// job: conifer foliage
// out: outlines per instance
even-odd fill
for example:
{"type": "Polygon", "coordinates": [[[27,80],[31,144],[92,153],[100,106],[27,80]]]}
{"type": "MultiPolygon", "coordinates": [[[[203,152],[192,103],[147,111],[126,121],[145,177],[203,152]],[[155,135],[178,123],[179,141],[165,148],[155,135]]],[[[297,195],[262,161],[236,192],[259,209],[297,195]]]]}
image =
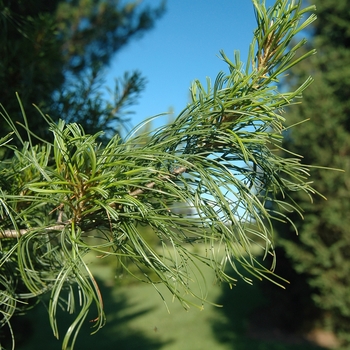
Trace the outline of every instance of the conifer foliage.
{"type": "Polygon", "coordinates": [[[296,204],[290,200],[290,193],[299,192],[312,196],[315,192],[308,180],[309,166],[302,164],[296,154],[281,156],[281,144],[285,127],[283,108],[297,100],[313,80],[307,77],[296,89],[279,91],[278,83],[289,69],[315,53],[312,49],[301,55],[296,54],[306,41],[291,42],[299,32],[315,20],[315,15],[307,15],[313,7],[303,8],[299,1],[279,0],[268,10],[263,2],[253,0],[257,22],[246,65],[241,62],[237,51],[232,59],[222,52],[222,58],[228,69],[228,73],[220,72],[213,83],[208,79],[206,86],[195,80],[191,87],[192,101],[171,124],[151,132],[145,145],[145,135],[138,135],[137,129],[123,140],[116,134],[104,147],[99,142],[100,133],[88,134],[78,123],[54,122],[37,109],[36,114],[46,120],[53,141],[38,140],[26,121],[26,109],[22,107],[23,123],[15,124],[3,106],[2,116],[13,132],[1,140],[2,147],[11,149],[14,157],[1,163],[0,179],[1,241],[1,284],[2,326],[9,326],[13,313],[25,308],[27,301],[49,294],[48,313],[54,336],[59,336],[56,314],[60,305],[75,316],[75,320],[63,336],[62,349],[72,348],[82,323],[86,321],[89,310],[95,310],[94,333],[105,323],[103,296],[86,260],[88,254],[96,259],[114,258],[129,273],[130,262],[143,273],[134,276],[153,285],[160,294],[157,286],[162,283],[187,309],[192,302],[201,308],[206,298],[205,288],[195,292],[193,280],[203,287],[201,270],[203,266],[212,267],[218,281],[234,284],[239,277],[251,284],[253,277],[270,279],[278,284],[280,279],[273,274],[275,259],[272,225],[274,220],[287,220],[284,209],[299,211],[296,204]],[[272,256],[272,265],[265,268],[254,254],[256,243],[262,248],[265,256],[272,256]],[[142,234],[146,224],[159,242],[155,246],[142,234]],[[185,204],[195,209],[195,213],[183,216],[176,208],[185,204]],[[22,147],[13,147],[14,138],[22,147]],[[192,249],[196,242],[202,249],[192,249]],[[266,203],[275,203],[274,209],[266,203]],[[189,296],[197,297],[196,303],[189,296]]]}

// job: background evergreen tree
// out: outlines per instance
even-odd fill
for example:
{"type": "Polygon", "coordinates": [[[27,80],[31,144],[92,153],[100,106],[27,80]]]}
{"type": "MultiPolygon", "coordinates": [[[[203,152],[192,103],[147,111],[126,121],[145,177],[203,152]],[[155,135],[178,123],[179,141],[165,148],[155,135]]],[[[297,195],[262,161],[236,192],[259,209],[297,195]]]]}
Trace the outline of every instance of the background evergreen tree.
{"type": "MultiPolygon", "coordinates": [[[[109,137],[116,132],[126,107],[133,103],[144,87],[145,81],[139,72],[127,73],[117,82],[115,92],[110,101],[103,99],[100,87],[103,81],[103,69],[117,51],[134,39],[153,27],[155,21],[163,12],[163,5],[153,9],[141,7],[138,1],[123,2],[116,0],[75,0],[71,1],[59,0],[48,1],[38,0],[0,0],[0,87],[1,95],[0,100],[13,120],[17,121],[22,118],[15,92],[19,93],[23,105],[27,112],[27,117],[30,128],[36,131],[37,135],[45,138],[50,136],[44,121],[38,117],[31,105],[36,104],[44,113],[48,113],[56,122],[60,117],[68,122],[79,122],[87,132],[94,133],[103,129],[109,137]]],[[[3,137],[10,130],[6,122],[0,121],[0,128],[3,137]]]]}
{"type": "Polygon", "coordinates": [[[289,108],[287,122],[290,125],[309,119],[298,127],[287,132],[284,141],[284,146],[293,152],[304,155],[303,162],[324,167],[333,167],[346,170],[344,172],[328,171],[321,168],[312,168],[312,177],[318,190],[327,197],[326,202],[317,196],[311,204],[307,195],[300,192],[293,193],[292,197],[300,206],[304,213],[304,220],[294,213],[288,214],[290,220],[294,221],[299,232],[299,236],[294,236],[287,227],[276,226],[280,237],[278,241],[287,256],[287,260],[282,259],[283,252],[279,252],[278,271],[292,281],[291,285],[287,289],[287,293],[273,290],[273,303],[277,309],[283,310],[283,315],[279,315],[287,327],[295,326],[313,328],[321,327],[333,331],[344,343],[344,348],[348,349],[350,345],[350,280],[349,276],[350,266],[350,184],[349,180],[350,162],[350,73],[349,65],[350,59],[350,0],[315,0],[311,3],[316,4],[318,20],[311,26],[309,32],[311,45],[317,49],[317,55],[293,68],[284,85],[290,87],[300,83],[310,72],[315,80],[303,95],[303,103],[289,108]],[[290,270],[290,263],[293,269],[288,276],[283,273],[290,270]],[[288,303],[278,304],[278,300],[289,301],[290,309],[288,303]]]}

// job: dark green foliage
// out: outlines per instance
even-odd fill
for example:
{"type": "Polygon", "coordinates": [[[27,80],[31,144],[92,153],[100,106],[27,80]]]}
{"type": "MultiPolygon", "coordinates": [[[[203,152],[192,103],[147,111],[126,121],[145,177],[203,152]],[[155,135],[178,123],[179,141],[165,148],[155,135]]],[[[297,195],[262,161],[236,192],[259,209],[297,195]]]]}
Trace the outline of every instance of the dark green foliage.
{"type": "MultiPolygon", "coordinates": [[[[119,0],[57,1],[30,0],[22,1],[0,0],[0,88],[1,94],[0,101],[14,121],[22,119],[15,93],[19,93],[22,103],[28,112],[27,118],[30,127],[39,136],[45,138],[50,137],[43,119],[37,117],[34,109],[30,108],[33,103],[40,107],[44,113],[48,113],[56,121],[61,118],[69,122],[78,122],[86,127],[86,131],[94,133],[99,130],[115,133],[118,128],[118,124],[123,118],[123,108],[128,106],[129,99],[134,100],[143,88],[145,81],[138,72],[127,75],[118,83],[116,92],[111,102],[104,100],[99,90],[103,81],[102,77],[103,67],[107,65],[114,54],[132,39],[137,37],[152,27],[155,21],[163,12],[163,6],[154,9],[142,8],[137,1],[124,4],[119,0]]],[[[10,130],[5,122],[0,121],[0,129],[3,136],[10,130]]]]}
{"type": "MultiPolygon", "coordinates": [[[[350,185],[349,181],[350,161],[350,73],[349,65],[350,59],[350,0],[318,0],[313,2],[317,8],[318,19],[312,27],[311,36],[312,46],[317,48],[318,54],[294,67],[286,82],[287,87],[300,82],[311,72],[315,81],[304,94],[303,103],[288,109],[287,124],[292,125],[306,119],[311,119],[298,128],[288,132],[288,136],[284,142],[286,148],[299,154],[303,154],[305,163],[314,165],[344,169],[344,172],[326,170],[319,168],[314,168],[311,173],[316,187],[328,199],[315,198],[311,205],[308,197],[300,193],[293,194],[293,198],[299,203],[305,214],[304,220],[292,214],[288,217],[295,222],[300,236],[293,238],[287,227],[277,229],[281,238],[279,242],[285,249],[288,257],[299,277],[294,279],[292,286],[286,290],[291,294],[297,292],[300,298],[306,298],[305,289],[299,288],[306,278],[310,291],[309,303],[314,303],[318,311],[309,315],[309,319],[304,318],[300,324],[312,323],[314,327],[320,326],[333,330],[343,342],[346,349],[350,346],[350,282],[349,274],[350,268],[350,185]]],[[[299,309],[294,308],[295,316],[300,317],[299,309]]]]}

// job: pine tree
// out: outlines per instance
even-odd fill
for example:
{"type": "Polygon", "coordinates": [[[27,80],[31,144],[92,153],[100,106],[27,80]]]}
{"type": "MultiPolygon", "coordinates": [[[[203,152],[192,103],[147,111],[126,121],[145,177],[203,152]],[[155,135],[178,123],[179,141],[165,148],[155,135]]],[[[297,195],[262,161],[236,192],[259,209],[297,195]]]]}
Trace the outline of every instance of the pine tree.
{"type": "Polygon", "coordinates": [[[291,70],[291,74],[286,78],[284,86],[292,86],[301,82],[310,72],[315,80],[303,95],[303,103],[289,108],[287,122],[291,125],[307,120],[297,128],[289,130],[283,144],[288,150],[303,155],[303,162],[317,166],[311,172],[317,190],[324,194],[327,200],[315,197],[312,205],[304,193],[293,193],[292,197],[300,206],[304,213],[304,219],[294,214],[289,214],[289,219],[295,223],[299,233],[297,237],[290,233],[286,227],[277,227],[280,237],[279,243],[285,250],[289,262],[297,274],[293,277],[293,283],[289,290],[289,299],[303,300],[303,310],[295,307],[290,309],[288,317],[294,320],[301,318],[300,325],[325,328],[336,333],[346,349],[350,346],[350,300],[349,296],[350,284],[349,272],[350,268],[350,193],[349,189],[350,153],[350,72],[349,68],[350,56],[350,2],[346,0],[314,0],[317,10],[318,20],[313,24],[309,33],[311,45],[317,49],[317,54],[310,59],[302,62],[291,70]],[[321,167],[331,167],[345,170],[343,172],[325,170],[321,167]],[[305,296],[310,293],[309,302],[305,302],[305,296]],[[307,281],[308,288],[300,288],[307,281]],[[307,308],[311,313],[304,312],[307,308]]]}
{"type": "MultiPolygon", "coordinates": [[[[39,0],[0,0],[0,87],[1,95],[0,100],[14,121],[21,121],[21,114],[15,93],[19,93],[23,105],[26,109],[28,123],[38,136],[45,138],[50,136],[42,119],[36,116],[32,104],[39,106],[44,113],[49,113],[52,119],[56,121],[61,118],[69,122],[77,122],[85,127],[86,132],[94,133],[103,129],[108,136],[116,132],[119,126],[118,122],[122,121],[124,109],[130,105],[144,88],[145,80],[139,72],[127,73],[117,82],[114,96],[109,102],[101,97],[101,86],[103,82],[103,69],[118,50],[153,27],[154,23],[164,11],[163,4],[153,9],[143,8],[139,3],[130,1],[124,4],[117,0],[102,1],[98,0],[76,0],[72,1],[58,0],[49,1],[39,0]]],[[[0,128],[3,137],[10,129],[7,124],[1,121],[0,128]]]]}

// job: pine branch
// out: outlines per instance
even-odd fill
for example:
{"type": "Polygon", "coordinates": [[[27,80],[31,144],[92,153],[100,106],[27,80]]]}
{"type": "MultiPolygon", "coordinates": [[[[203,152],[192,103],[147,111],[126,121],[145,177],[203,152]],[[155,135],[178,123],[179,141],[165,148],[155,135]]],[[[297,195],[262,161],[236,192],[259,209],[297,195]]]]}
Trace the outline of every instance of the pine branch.
{"type": "Polygon", "coordinates": [[[146,135],[136,135],[136,130],[125,141],[116,136],[103,148],[99,142],[100,133],[89,135],[78,124],[54,123],[46,116],[54,141],[40,146],[33,146],[23,107],[24,125],[29,141],[25,142],[9,116],[3,115],[24,147],[20,150],[11,149],[16,156],[0,170],[0,179],[3,185],[0,195],[0,214],[3,219],[0,239],[15,238],[3,241],[12,246],[4,256],[12,258],[18,265],[16,272],[34,297],[50,291],[49,317],[54,334],[58,336],[56,311],[66,285],[70,283],[68,305],[72,312],[76,298],[73,285],[77,286],[81,304],[77,318],[64,338],[64,347],[73,341],[92,304],[97,306],[97,329],[103,325],[104,320],[102,299],[96,282],[84,259],[88,251],[100,256],[111,256],[133,276],[125,259],[143,272],[135,277],[154,285],[161,282],[188,309],[189,303],[183,295],[194,295],[203,303],[206,297],[205,291],[195,294],[190,283],[198,280],[203,264],[212,268],[218,281],[234,284],[237,276],[252,284],[251,277],[268,279],[279,285],[282,279],[274,275],[275,259],[272,220],[288,221],[285,211],[301,212],[298,205],[289,199],[290,193],[300,191],[312,196],[317,193],[309,183],[309,166],[301,164],[301,157],[294,154],[289,158],[281,156],[284,123],[283,108],[295,102],[313,80],[308,78],[299,88],[292,91],[278,91],[278,83],[286,70],[313,54],[313,49],[297,59],[294,54],[306,41],[290,46],[292,40],[299,31],[316,18],[312,15],[301,24],[302,17],[311,7],[301,9],[301,1],[277,0],[272,9],[266,9],[263,2],[253,0],[258,21],[245,70],[237,52],[232,61],[222,52],[222,59],[228,65],[229,73],[219,73],[213,85],[209,79],[205,87],[197,80],[191,86],[192,101],[173,122],[146,135]],[[257,244],[263,252],[264,258],[272,256],[271,267],[263,266],[253,249],[257,244]],[[179,203],[196,209],[195,214],[180,215],[175,208],[179,203]],[[160,245],[151,245],[141,230],[146,224],[160,245]],[[203,254],[192,250],[192,242],[204,244],[203,254]],[[237,268],[237,264],[244,266],[244,274],[237,268]],[[270,203],[275,204],[277,209],[270,210],[270,203]]]}

